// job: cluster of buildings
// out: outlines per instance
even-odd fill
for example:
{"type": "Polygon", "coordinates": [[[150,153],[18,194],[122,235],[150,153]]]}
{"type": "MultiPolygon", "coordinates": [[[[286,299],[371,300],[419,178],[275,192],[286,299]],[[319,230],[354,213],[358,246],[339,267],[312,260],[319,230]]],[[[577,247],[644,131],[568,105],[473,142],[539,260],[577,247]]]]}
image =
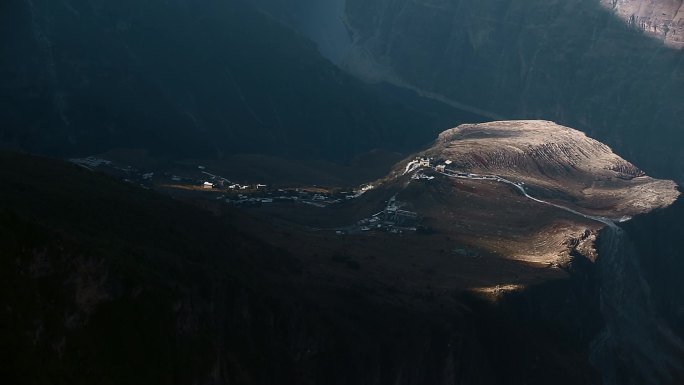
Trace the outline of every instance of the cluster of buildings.
{"type": "Polygon", "coordinates": [[[448,166],[453,163],[451,160],[447,160],[443,161],[428,157],[420,157],[416,157],[416,158],[408,163],[405,168],[404,175],[412,172],[418,169],[423,168],[432,168],[439,172],[445,172],[448,166]]]}
{"type": "MultiPolygon", "coordinates": [[[[323,189],[292,188],[288,189],[273,189],[266,185],[261,183],[245,185],[233,182],[221,176],[208,172],[204,166],[197,166],[205,178],[195,182],[201,184],[203,189],[218,191],[226,193],[216,198],[234,206],[251,207],[274,203],[292,203],[305,204],[320,207],[326,207],[347,200],[354,199],[374,187],[366,184],[356,191],[327,192],[323,189]]],[[[186,179],[181,179],[174,175],[171,180],[178,180],[189,181],[186,179]]]]}
{"type": "MultiPolygon", "coordinates": [[[[242,185],[238,183],[226,183],[222,180],[217,181],[211,180],[213,181],[203,181],[202,186],[205,189],[211,190],[212,189],[217,189],[240,190],[258,189],[262,188],[267,186],[260,184],[256,185],[242,185]]],[[[172,178],[172,180],[183,180],[181,179],[176,179],[172,178]]]]}
{"type": "MultiPolygon", "coordinates": [[[[261,189],[268,187],[264,184],[248,185],[244,185],[237,183],[231,181],[221,176],[210,173],[206,171],[206,167],[201,165],[197,167],[205,177],[202,183],[202,187],[206,189],[213,189],[218,188],[232,190],[238,190],[261,189]]],[[[171,180],[178,177],[174,175],[171,180]]]]}
{"type": "Polygon", "coordinates": [[[265,204],[274,203],[275,199],[271,197],[252,197],[243,194],[239,194],[235,197],[231,198],[227,198],[223,196],[218,197],[217,199],[225,200],[226,203],[231,204],[237,206],[259,206],[265,204]]]}
{"type": "Polygon", "coordinates": [[[92,170],[101,166],[111,166],[112,162],[108,160],[94,157],[89,157],[85,158],[77,158],[69,159],[69,162],[92,170]]]}
{"type": "Polygon", "coordinates": [[[335,231],[339,235],[350,233],[355,233],[373,231],[381,231],[396,234],[401,234],[407,232],[413,232],[417,231],[419,217],[417,213],[412,211],[402,209],[404,203],[397,201],[396,197],[392,197],[388,202],[384,210],[375,214],[368,218],[361,219],[354,225],[346,229],[342,229],[335,231]]]}
{"type": "Polygon", "coordinates": [[[425,167],[432,168],[438,172],[444,172],[448,169],[446,168],[453,163],[451,160],[437,161],[431,158],[421,158],[423,159],[419,163],[421,167],[425,167]]]}
{"type": "Polygon", "coordinates": [[[126,182],[136,184],[145,189],[149,189],[151,185],[151,181],[154,176],[154,172],[143,172],[131,166],[125,166],[115,165],[112,161],[90,156],[92,157],[69,159],[69,162],[93,171],[98,170],[117,177],[126,182]]]}
{"type": "Polygon", "coordinates": [[[258,206],[263,204],[278,203],[297,203],[310,205],[318,207],[325,207],[342,202],[354,193],[343,192],[334,194],[330,194],[321,192],[313,192],[302,189],[284,189],[270,190],[263,188],[259,190],[253,191],[248,195],[244,194],[240,194],[230,197],[223,196],[218,199],[224,199],[226,203],[238,206],[258,206]]]}

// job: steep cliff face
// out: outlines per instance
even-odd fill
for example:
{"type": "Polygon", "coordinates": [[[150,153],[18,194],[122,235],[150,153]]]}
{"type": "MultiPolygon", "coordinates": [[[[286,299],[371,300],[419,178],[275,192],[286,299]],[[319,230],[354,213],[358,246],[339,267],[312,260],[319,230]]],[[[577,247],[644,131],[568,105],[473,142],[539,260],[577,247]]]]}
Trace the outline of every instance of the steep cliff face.
{"type": "Polygon", "coordinates": [[[681,275],[684,271],[679,254],[681,243],[681,226],[677,225],[681,221],[682,203],[678,202],[666,209],[638,217],[624,225],[624,230],[620,228],[608,228],[602,231],[598,241],[599,260],[597,264],[601,311],[605,326],[592,345],[592,361],[600,371],[605,385],[632,384],[675,385],[684,381],[684,331],[681,326],[683,313],[681,275]]]}
{"type": "Polygon", "coordinates": [[[387,80],[460,105],[466,105],[495,117],[552,120],[581,130],[609,145],[619,154],[637,163],[650,173],[684,180],[684,160],[681,149],[684,139],[679,129],[684,113],[679,102],[684,97],[683,52],[672,49],[632,28],[596,0],[490,0],[474,2],[463,0],[419,1],[397,0],[347,0],[345,20],[353,33],[354,45],[347,67],[355,73],[372,80],[387,80]]]}
{"type": "Polygon", "coordinates": [[[360,288],[320,283],[288,252],[268,245],[234,228],[228,220],[66,164],[0,153],[0,174],[4,182],[0,188],[0,240],[5,245],[0,253],[0,331],[0,356],[3,360],[0,376],[3,382],[38,384],[56,383],[247,384],[451,384],[454,377],[486,384],[490,365],[471,332],[472,328],[458,307],[437,315],[384,301],[360,288]],[[39,192],[35,185],[37,179],[48,185],[39,192]]]}
{"type": "Polygon", "coordinates": [[[682,0],[601,0],[601,4],[605,7],[612,10],[630,25],[641,30],[645,33],[658,39],[663,41],[666,45],[679,49],[684,48],[684,8],[682,0]]]}

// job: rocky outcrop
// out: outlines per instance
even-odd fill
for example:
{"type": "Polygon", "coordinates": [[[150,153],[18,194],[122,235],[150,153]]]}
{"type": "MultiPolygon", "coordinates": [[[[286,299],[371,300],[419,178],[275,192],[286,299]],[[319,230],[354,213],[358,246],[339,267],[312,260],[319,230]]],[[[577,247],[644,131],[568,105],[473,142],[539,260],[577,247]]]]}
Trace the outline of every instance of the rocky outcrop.
{"type": "Polygon", "coordinates": [[[673,181],[653,179],[631,163],[617,155],[606,145],[576,130],[546,121],[503,121],[487,123],[462,125],[439,134],[436,145],[426,153],[438,159],[450,160],[456,168],[465,171],[506,176],[526,183],[532,188],[539,187],[556,192],[569,204],[574,204],[587,210],[595,210],[608,217],[631,216],[671,205],[680,196],[676,185],[673,181]],[[600,205],[607,209],[601,210],[600,205]]]}
{"type": "MultiPolygon", "coordinates": [[[[601,311],[605,324],[604,328],[592,345],[592,361],[602,373],[604,385],[638,384],[651,385],[669,385],[679,384],[684,378],[684,342],[675,325],[662,318],[656,306],[657,299],[665,299],[671,295],[676,303],[681,303],[675,292],[669,293],[660,298],[654,296],[650,285],[661,286],[657,281],[648,281],[644,265],[651,264],[647,256],[660,257],[655,250],[644,250],[646,255],[641,255],[629,236],[639,239],[643,235],[627,232],[619,228],[605,228],[598,239],[599,258],[597,264],[601,311]]],[[[667,244],[672,245],[678,243],[675,239],[667,240],[667,244]]],[[[628,224],[627,228],[634,227],[628,224]]]]}
{"type": "Polygon", "coordinates": [[[680,49],[684,47],[684,6],[682,0],[601,0],[601,4],[605,7],[613,11],[631,26],[640,30],[651,36],[663,41],[668,46],[680,49]]]}

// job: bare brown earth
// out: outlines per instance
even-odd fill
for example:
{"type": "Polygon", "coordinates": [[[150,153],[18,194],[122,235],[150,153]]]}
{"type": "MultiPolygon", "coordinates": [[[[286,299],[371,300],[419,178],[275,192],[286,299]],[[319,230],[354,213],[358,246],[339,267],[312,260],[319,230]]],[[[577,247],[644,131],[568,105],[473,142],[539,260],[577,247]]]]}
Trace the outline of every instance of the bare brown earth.
{"type": "MultiPolygon", "coordinates": [[[[448,180],[436,175],[441,180],[422,182],[423,186],[414,183],[399,195],[399,199],[412,202],[412,207],[423,216],[425,223],[438,231],[447,233],[464,245],[481,250],[486,250],[501,258],[526,261],[554,266],[565,265],[570,261],[570,255],[574,248],[587,240],[591,244],[601,224],[527,199],[512,187],[491,181],[448,180]]],[[[592,245],[582,251],[585,256],[593,260],[596,256],[592,245]]]]}
{"type": "Polygon", "coordinates": [[[434,147],[425,153],[436,158],[453,160],[456,169],[477,173],[501,175],[511,180],[525,182],[534,196],[543,199],[548,198],[586,213],[614,218],[639,214],[672,204],[680,194],[674,181],[652,179],[634,165],[615,154],[608,146],[588,137],[582,132],[547,121],[506,121],[471,125],[463,125],[441,133],[434,147]]]}

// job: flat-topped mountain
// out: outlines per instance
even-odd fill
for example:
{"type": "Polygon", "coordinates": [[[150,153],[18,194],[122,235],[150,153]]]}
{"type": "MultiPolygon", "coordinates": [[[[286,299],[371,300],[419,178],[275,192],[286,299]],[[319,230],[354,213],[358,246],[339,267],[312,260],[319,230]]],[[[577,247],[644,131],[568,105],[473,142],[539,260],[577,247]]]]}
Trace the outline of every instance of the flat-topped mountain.
{"type": "Polygon", "coordinates": [[[467,124],[442,132],[432,147],[398,164],[388,177],[376,183],[376,189],[381,190],[403,210],[413,212],[423,220],[422,224],[438,233],[445,234],[482,254],[538,263],[565,264],[571,260],[570,256],[577,251],[590,259],[595,259],[594,233],[604,226],[627,220],[633,216],[671,205],[680,194],[673,181],[651,178],[633,164],[617,155],[607,146],[576,130],[547,121],[499,121],[480,124],[467,124]]]}
{"type": "Polygon", "coordinates": [[[467,124],[443,132],[439,136],[435,146],[426,152],[426,156],[449,160],[452,168],[463,171],[504,176],[526,184],[539,195],[583,209],[588,212],[611,217],[632,216],[670,205],[679,195],[675,182],[651,178],[633,164],[617,155],[606,145],[587,136],[582,132],[547,121],[503,121],[478,124],[467,124]]]}
{"type": "MultiPolygon", "coordinates": [[[[504,260],[524,261],[539,266],[567,266],[578,254],[595,261],[595,235],[605,226],[613,226],[634,216],[670,206],[680,194],[674,181],[651,178],[636,166],[613,152],[610,147],[576,130],[547,121],[496,121],[482,124],[465,124],[441,133],[431,147],[396,164],[387,176],[365,186],[359,197],[325,207],[275,205],[258,209],[263,213],[319,230],[334,230],[348,235],[375,234],[384,241],[390,237],[395,245],[415,238],[417,247],[413,252],[429,255],[449,251],[456,256],[470,258],[469,266],[476,266],[473,274],[464,274],[459,279],[468,283],[473,276],[481,277],[500,270],[496,266],[504,260]]],[[[407,253],[413,246],[406,244],[401,253],[407,253]]],[[[460,264],[458,257],[449,263],[460,264]]],[[[522,283],[522,277],[511,280],[522,283]]],[[[452,283],[458,280],[450,277],[452,283]]]]}

